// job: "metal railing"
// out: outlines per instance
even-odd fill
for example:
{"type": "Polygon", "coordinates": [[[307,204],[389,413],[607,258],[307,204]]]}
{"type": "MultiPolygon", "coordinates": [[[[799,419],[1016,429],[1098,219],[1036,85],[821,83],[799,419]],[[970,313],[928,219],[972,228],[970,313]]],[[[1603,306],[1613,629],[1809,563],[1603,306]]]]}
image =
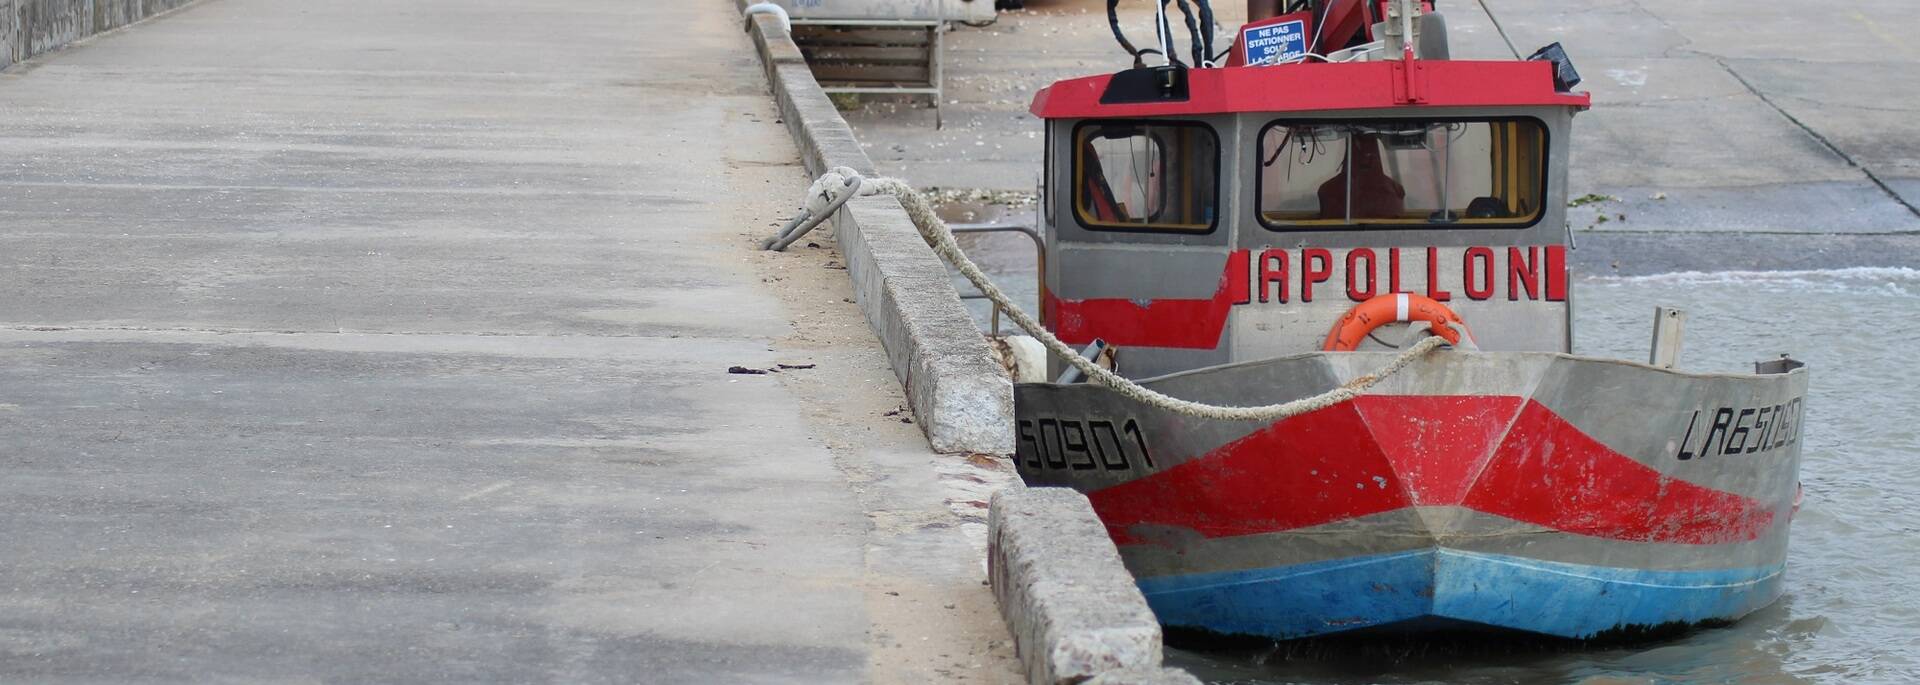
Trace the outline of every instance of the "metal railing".
{"type": "MultiPolygon", "coordinates": [[[[1037,283],[1036,296],[1044,289],[1046,267],[1044,240],[1037,228],[1021,224],[1007,223],[949,223],[949,227],[953,234],[984,233],[1020,233],[1029,237],[1034,245],[1037,283]]],[[[992,304],[990,310],[990,325],[993,337],[1000,336],[1000,319],[1001,309],[998,304],[992,304]]],[[[984,300],[989,298],[983,293],[977,291],[972,293],[962,293],[959,297],[963,300],[984,300]]]]}

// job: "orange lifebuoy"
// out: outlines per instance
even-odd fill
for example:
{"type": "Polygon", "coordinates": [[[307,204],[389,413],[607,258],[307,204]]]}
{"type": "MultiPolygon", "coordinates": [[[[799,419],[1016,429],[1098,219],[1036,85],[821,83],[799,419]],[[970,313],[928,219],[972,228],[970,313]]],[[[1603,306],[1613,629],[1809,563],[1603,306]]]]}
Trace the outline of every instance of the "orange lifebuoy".
{"type": "Polygon", "coordinates": [[[1433,299],[1422,296],[1402,293],[1376,296],[1354,306],[1331,329],[1323,345],[1324,351],[1353,351],[1374,330],[1389,323],[1420,321],[1428,322],[1433,332],[1451,344],[1459,344],[1460,333],[1447,324],[1458,324],[1461,330],[1468,330],[1463,320],[1449,308],[1433,299]]]}

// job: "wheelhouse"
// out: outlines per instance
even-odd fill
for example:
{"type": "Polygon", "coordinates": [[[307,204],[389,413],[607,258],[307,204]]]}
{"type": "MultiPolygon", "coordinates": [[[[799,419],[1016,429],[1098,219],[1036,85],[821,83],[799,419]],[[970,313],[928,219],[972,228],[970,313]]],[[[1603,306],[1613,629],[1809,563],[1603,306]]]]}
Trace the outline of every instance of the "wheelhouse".
{"type": "MultiPolygon", "coordinates": [[[[1058,82],[1038,93],[1030,111],[1045,121],[1047,146],[1042,210],[1048,263],[1042,290],[1043,321],[1064,340],[1080,345],[1099,339],[1115,347],[1124,374],[1139,377],[1316,350],[1334,322],[1355,304],[1381,294],[1412,293],[1443,302],[1471,322],[1478,347],[1491,351],[1570,351],[1571,344],[1565,200],[1568,132],[1573,115],[1591,104],[1587,95],[1568,92],[1553,60],[1475,62],[1418,58],[1405,52],[1393,58],[1198,68],[1145,68],[1058,82]]],[[[1361,349],[1386,349],[1401,341],[1383,332],[1361,349]]]]}

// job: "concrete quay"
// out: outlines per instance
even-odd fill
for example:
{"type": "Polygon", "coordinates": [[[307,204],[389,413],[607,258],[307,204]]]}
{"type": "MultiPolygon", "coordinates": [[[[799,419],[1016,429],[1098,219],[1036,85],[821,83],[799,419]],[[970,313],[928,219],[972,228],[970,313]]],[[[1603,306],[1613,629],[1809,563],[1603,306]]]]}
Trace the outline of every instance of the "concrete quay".
{"type": "MultiPolygon", "coordinates": [[[[1162,630],[1084,494],[1061,488],[1031,488],[1009,483],[991,495],[988,511],[986,562],[991,587],[1030,685],[1183,685],[1199,683],[1188,673],[1162,666],[1162,630]]],[[[1012,438],[1010,382],[997,362],[990,361],[942,266],[895,197],[854,198],[832,216],[834,231],[845,253],[857,299],[906,387],[917,416],[940,425],[925,431],[936,450],[960,427],[993,442],[1012,438]]],[[[788,127],[812,171],[842,168],[872,175],[872,164],[805,64],[785,25],[770,14],[757,14],[747,23],[788,127]]],[[[994,455],[1010,452],[1010,445],[990,444],[983,449],[994,455]]]]}
{"type": "Polygon", "coordinates": [[[781,256],[756,252],[754,243],[793,210],[809,181],[731,3],[212,0],[0,71],[0,446],[0,682],[1021,682],[1024,678],[984,577],[985,488],[1006,473],[997,461],[931,452],[860,309],[831,235],[781,256]]]}
{"type": "MultiPolygon", "coordinates": [[[[1600,196],[1569,213],[1579,248],[1573,256],[1581,273],[1631,275],[1685,270],[1796,269],[1920,264],[1920,174],[1920,94],[1913,75],[1920,53],[1898,30],[1920,19],[1920,4],[1881,0],[1828,9],[1783,2],[1700,1],[1696,2],[1486,0],[1522,56],[1556,40],[1566,46],[1594,96],[1594,109],[1575,118],[1569,198],[1600,196]]],[[[1026,112],[1034,92],[1055,80],[1125,69],[1128,58],[1113,41],[1099,0],[1029,0],[1024,11],[1006,12],[991,27],[959,27],[947,37],[945,128],[935,130],[931,110],[878,102],[846,114],[881,172],[911,179],[922,187],[1032,194],[1041,162],[1041,125],[1026,112]]],[[[1441,1],[1456,59],[1512,59],[1512,54],[1476,1],[1441,1]]],[[[1122,2],[1124,25],[1136,41],[1151,35],[1151,2],[1122,2]]],[[[1243,22],[1245,2],[1214,2],[1219,22],[1230,29],[1243,22]]],[[[1009,238],[1005,260],[1031,261],[1027,250],[1009,238]]],[[[1023,219],[1031,209],[1012,208],[1009,219],[1023,219]]]]}

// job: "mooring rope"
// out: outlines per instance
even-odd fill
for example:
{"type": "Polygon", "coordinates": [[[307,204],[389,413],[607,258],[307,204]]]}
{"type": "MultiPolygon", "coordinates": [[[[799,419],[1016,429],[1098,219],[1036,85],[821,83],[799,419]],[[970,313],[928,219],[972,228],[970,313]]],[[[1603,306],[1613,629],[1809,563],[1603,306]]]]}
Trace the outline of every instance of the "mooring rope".
{"type": "Polygon", "coordinates": [[[1045,347],[1091,379],[1135,401],[1185,416],[1211,420],[1272,422],[1339,405],[1360,396],[1364,391],[1430,352],[1447,344],[1440,336],[1430,336],[1407,348],[1381,369],[1320,394],[1283,403],[1258,406],[1220,406],[1181,399],[1148,389],[1089,360],[1060,339],[1012,302],[960,248],[947,224],[939,218],[926,198],[905,181],[888,177],[864,178],[852,170],[840,166],[821,176],[809,191],[809,209],[768,242],[778,244],[791,243],[844,203],[846,198],[834,196],[831,191],[841,188],[846,195],[890,195],[898,199],[926,243],[1023,329],[1045,347]],[[792,230],[803,222],[806,229],[792,230]]]}

